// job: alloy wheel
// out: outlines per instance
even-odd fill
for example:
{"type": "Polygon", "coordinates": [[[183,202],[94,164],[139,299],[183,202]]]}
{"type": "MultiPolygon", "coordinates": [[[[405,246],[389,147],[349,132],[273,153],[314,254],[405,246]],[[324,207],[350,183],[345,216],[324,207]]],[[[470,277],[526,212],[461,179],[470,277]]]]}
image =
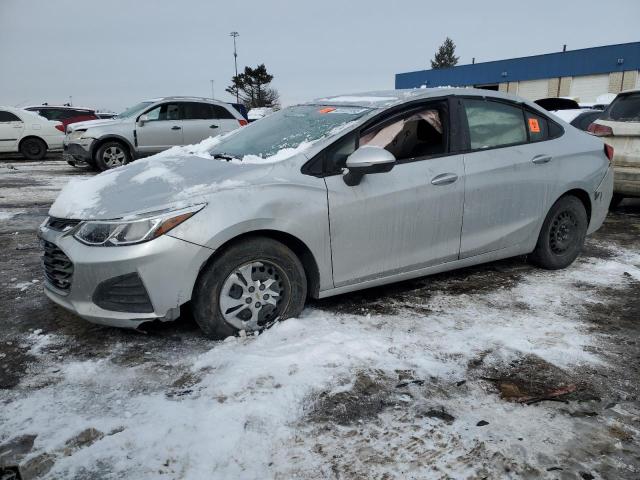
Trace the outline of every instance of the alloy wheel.
{"type": "Polygon", "coordinates": [[[109,168],[113,168],[124,165],[126,161],[126,155],[124,151],[121,147],[114,146],[110,146],[104,150],[103,157],[104,162],[109,168]]]}

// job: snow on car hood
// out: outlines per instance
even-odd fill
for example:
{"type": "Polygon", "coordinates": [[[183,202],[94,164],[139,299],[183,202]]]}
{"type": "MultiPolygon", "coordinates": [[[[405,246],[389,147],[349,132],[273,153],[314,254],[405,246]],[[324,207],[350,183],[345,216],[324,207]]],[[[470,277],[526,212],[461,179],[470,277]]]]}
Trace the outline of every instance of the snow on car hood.
{"type": "Polygon", "coordinates": [[[192,155],[180,156],[154,156],[108,171],[86,180],[73,180],[65,186],[49,211],[49,216],[84,220],[93,219],[102,220],[128,217],[136,214],[168,208],[179,208],[206,202],[209,196],[220,190],[245,187],[262,177],[270,170],[269,164],[263,165],[250,164],[244,165],[192,155]]]}

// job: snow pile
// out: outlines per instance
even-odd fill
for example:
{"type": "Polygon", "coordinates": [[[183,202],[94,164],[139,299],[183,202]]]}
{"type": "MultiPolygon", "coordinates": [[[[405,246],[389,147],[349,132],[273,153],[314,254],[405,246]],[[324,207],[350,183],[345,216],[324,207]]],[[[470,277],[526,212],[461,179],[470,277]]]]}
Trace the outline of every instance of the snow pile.
{"type": "Polygon", "coordinates": [[[46,386],[28,392],[0,392],[2,431],[38,434],[35,454],[62,450],[65,440],[90,427],[105,433],[102,439],[67,456],[58,455],[48,478],[92,477],[107,469],[115,479],[126,475],[133,478],[327,478],[333,458],[359,465],[373,478],[395,469],[424,479],[434,464],[454,478],[470,476],[475,457],[464,457],[481,442],[489,462],[502,456],[523,458],[535,465],[542,458],[554,456],[576,437],[570,422],[554,414],[553,406],[528,407],[504,402],[475,382],[457,391],[449,389],[468,377],[469,363],[488,352],[506,360],[530,353],[564,369],[601,362],[591,347],[598,342],[580,321],[582,304],[599,301],[591,288],[580,288],[575,284],[619,286],[640,276],[640,255],[623,249],[607,260],[584,259],[565,271],[548,272],[527,268],[526,278],[513,286],[474,293],[422,292],[383,296],[382,301],[396,312],[367,316],[308,307],[301,317],[278,324],[263,334],[208,344],[198,339],[178,343],[163,355],[144,356],[145,361],[123,366],[116,344],[111,358],[55,362],[48,371],[46,386]],[[437,419],[404,415],[420,397],[399,393],[394,398],[395,404],[372,419],[359,421],[354,427],[322,426],[308,420],[307,412],[320,392],[348,392],[358,371],[397,380],[399,372],[411,372],[411,377],[435,383],[422,400],[427,407],[438,406],[457,418],[450,426],[437,419]],[[422,464],[414,460],[413,448],[433,449],[422,464]],[[479,420],[489,421],[491,429],[475,428],[479,420]],[[521,451],[517,438],[526,438],[527,450],[521,451]]]}

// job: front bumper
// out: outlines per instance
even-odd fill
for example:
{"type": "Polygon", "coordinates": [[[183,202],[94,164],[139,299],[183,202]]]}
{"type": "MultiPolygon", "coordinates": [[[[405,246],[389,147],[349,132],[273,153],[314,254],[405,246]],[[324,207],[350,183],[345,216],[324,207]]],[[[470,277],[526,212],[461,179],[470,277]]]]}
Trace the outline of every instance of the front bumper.
{"type": "Polygon", "coordinates": [[[93,160],[91,155],[93,140],[83,143],[69,142],[65,139],[63,146],[63,159],[73,166],[84,163],[91,164],[93,160]]]}
{"type": "Polygon", "coordinates": [[[38,234],[44,241],[52,243],[66,255],[73,265],[73,273],[69,287],[65,290],[57,287],[45,277],[45,293],[51,300],[91,322],[117,327],[136,328],[142,323],[154,320],[170,321],[178,318],[180,306],[191,299],[192,290],[201,267],[214,251],[167,235],[137,245],[114,247],[93,247],[82,244],[70,235],[41,226],[38,234]],[[98,286],[104,282],[127,274],[138,274],[149,297],[153,311],[145,313],[108,310],[97,305],[94,301],[94,294],[98,286]]]}

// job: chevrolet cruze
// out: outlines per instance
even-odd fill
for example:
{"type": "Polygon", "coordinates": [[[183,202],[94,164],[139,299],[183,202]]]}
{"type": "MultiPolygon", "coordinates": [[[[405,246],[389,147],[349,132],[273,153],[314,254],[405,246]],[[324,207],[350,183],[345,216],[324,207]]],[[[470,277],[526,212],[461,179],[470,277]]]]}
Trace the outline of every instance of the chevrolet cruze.
{"type": "Polygon", "coordinates": [[[470,89],[423,89],[338,96],[286,108],[242,129],[195,146],[174,149],[65,186],[40,229],[47,296],[91,322],[134,328],[146,321],[175,319],[188,301],[198,323],[207,336],[215,338],[264,329],[277,320],[299,315],[308,297],[320,298],[519,255],[527,255],[532,263],[551,270],[569,266],[579,254],[586,236],[602,226],[612,194],[612,150],[599,139],[550,116],[531,102],[499,93],[470,89]]]}

